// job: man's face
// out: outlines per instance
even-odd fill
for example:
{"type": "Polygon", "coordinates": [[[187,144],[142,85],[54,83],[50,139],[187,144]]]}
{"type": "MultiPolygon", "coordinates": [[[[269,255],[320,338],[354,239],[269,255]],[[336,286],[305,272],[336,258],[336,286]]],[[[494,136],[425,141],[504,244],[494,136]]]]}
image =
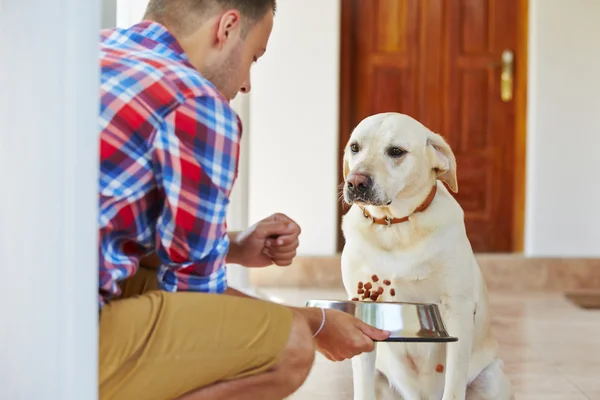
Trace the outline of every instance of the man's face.
{"type": "Polygon", "coordinates": [[[203,73],[217,88],[227,98],[231,100],[240,92],[247,93],[251,90],[250,77],[250,68],[265,52],[270,34],[273,26],[273,12],[267,12],[263,19],[257,22],[249,28],[246,28],[245,37],[242,37],[242,23],[238,20],[234,25],[228,24],[227,13],[221,18],[226,20],[218,24],[217,40],[222,39],[218,56],[205,66],[203,73]]]}

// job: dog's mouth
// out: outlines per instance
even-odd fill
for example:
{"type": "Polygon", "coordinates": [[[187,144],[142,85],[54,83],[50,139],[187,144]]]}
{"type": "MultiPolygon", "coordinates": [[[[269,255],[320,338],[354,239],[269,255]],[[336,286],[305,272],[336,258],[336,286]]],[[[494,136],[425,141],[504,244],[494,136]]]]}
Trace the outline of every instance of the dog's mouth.
{"type": "Polygon", "coordinates": [[[380,207],[387,206],[391,205],[392,201],[385,201],[387,202],[381,201],[369,201],[358,199],[360,200],[355,200],[350,204],[355,204],[363,206],[369,206],[380,207]]]}
{"type": "Polygon", "coordinates": [[[378,196],[374,195],[364,195],[348,193],[345,189],[344,194],[344,199],[346,203],[350,205],[355,204],[362,206],[373,206],[377,207],[388,206],[392,204],[392,200],[383,199],[378,196]]]}

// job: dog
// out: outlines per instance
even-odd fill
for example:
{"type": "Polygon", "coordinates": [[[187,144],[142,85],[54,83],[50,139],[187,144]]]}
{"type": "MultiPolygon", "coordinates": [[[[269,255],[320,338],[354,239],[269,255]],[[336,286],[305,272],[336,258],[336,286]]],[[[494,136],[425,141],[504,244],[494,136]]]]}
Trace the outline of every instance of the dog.
{"type": "Polygon", "coordinates": [[[397,113],[383,113],[368,116],[356,126],[345,148],[343,157],[344,201],[351,206],[341,224],[346,243],[342,252],[342,280],[349,299],[364,301],[397,301],[438,304],[447,333],[458,338],[456,343],[416,343],[378,342],[373,352],[359,355],[352,359],[354,400],[426,400],[505,400],[514,399],[512,387],[504,372],[503,362],[498,357],[498,345],[490,329],[490,312],[487,289],[466,233],[463,210],[443,183],[454,192],[458,191],[456,159],[449,145],[443,138],[409,116],[397,113]],[[374,290],[371,298],[365,297],[365,284],[375,279],[385,289],[381,295],[374,290]]]}

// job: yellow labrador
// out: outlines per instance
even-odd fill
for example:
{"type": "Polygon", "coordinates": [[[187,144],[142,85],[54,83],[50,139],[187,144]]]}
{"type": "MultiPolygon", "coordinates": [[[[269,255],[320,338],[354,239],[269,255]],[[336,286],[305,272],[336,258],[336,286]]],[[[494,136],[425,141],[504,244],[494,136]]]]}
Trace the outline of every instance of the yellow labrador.
{"type": "Polygon", "coordinates": [[[498,346],[490,330],[490,312],[486,287],[465,231],[463,210],[440,181],[446,182],[452,191],[457,192],[456,161],[450,147],[443,139],[409,116],[395,113],[382,113],[365,118],[353,132],[344,152],[344,201],[353,205],[343,220],[342,227],[346,242],[342,255],[343,282],[349,298],[359,297],[361,301],[398,301],[435,303],[439,305],[445,325],[450,335],[458,337],[458,343],[378,343],[374,352],[356,357],[352,360],[355,400],[392,399],[418,400],[427,399],[457,400],[461,399],[506,400],[513,398],[511,385],[505,375],[502,361],[497,357],[498,346]],[[379,295],[374,286],[385,288],[384,293],[379,295]],[[373,289],[367,294],[365,285],[373,289]]]}

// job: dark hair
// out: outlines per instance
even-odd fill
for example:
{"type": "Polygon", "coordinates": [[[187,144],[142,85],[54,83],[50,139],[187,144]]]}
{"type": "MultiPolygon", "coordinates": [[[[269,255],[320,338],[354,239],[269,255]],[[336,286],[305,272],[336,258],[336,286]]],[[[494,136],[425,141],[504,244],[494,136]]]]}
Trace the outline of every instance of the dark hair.
{"type": "Polygon", "coordinates": [[[183,33],[190,30],[189,22],[191,17],[196,21],[202,21],[220,10],[237,9],[245,19],[242,30],[245,31],[264,17],[269,10],[276,12],[276,0],[149,0],[146,11],[145,18],[150,18],[165,24],[169,28],[183,33]]]}

